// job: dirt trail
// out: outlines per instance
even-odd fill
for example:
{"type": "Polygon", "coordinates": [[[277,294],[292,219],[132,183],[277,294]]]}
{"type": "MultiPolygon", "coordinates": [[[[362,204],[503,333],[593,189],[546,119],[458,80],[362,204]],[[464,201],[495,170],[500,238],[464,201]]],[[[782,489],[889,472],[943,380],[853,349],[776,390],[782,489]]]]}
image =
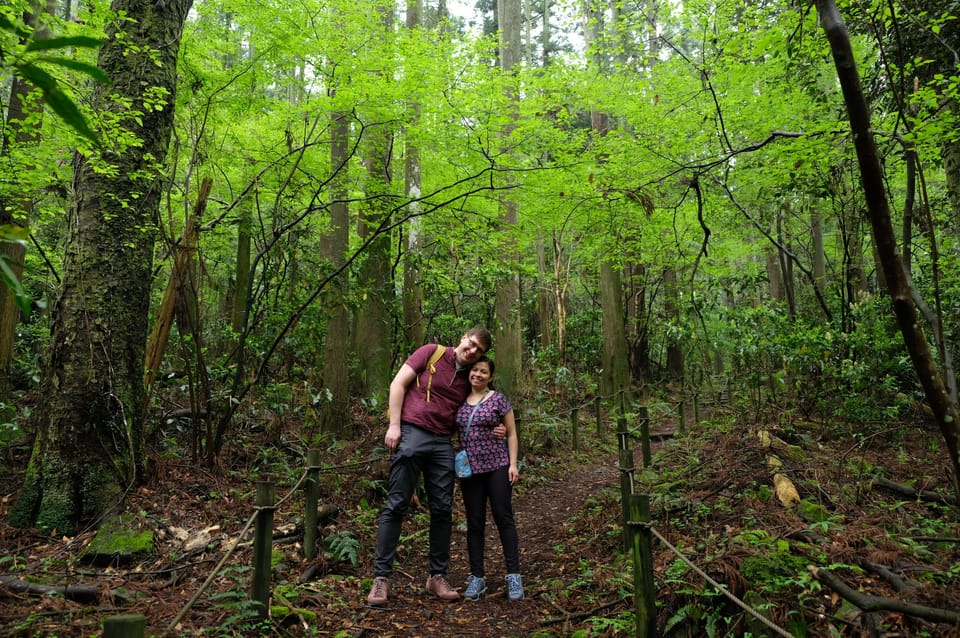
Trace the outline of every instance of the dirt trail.
{"type": "MultiPolygon", "coordinates": [[[[561,607],[553,601],[557,594],[575,589],[579,560],[591,561],[591,553],[609,549],[609,541],[601,540],[600,547],[577,547],[576,515],[594,498],[619,482],[616,460],[611,457],[593,464],[569,467],[562,479],[538,482],[530,489],[519,489],[515,499],[515,513],[520,541],[526,599],[511,604],[506,597],[501,547],[492,519],[488,518],[486,552],[488,591],[480,601],[441,602],[423,592],[424,574],[397,572],[393,578],[393,591],[389,605],[381,610],[359,605],[355,617],[341,628],[353,631],[353,636],[429,636],[506,638],[530,636],[536,632],[569,635],[573,626],[557,620],[596,607],[596,603],[584,599],[572,601],[577,605],[561,607]]],[[[464,532],[454,533],[450,581],[462,592],[467,573],[466,540],[464,532]]],[[[609,561],[609,553],[597,560],[609,561]]]]}

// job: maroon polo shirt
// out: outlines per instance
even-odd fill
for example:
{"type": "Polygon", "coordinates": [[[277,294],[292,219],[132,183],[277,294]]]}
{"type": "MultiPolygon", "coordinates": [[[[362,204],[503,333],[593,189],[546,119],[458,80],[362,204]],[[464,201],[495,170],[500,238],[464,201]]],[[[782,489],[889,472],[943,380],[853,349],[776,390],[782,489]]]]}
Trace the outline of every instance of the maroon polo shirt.
{"type": "Polygon", "coordinates": [[[455,348],[447,347],[443,355],[435,364],[435,371],[431,383],[427,363],[436,350],[436,344],[428,344],[419,348],[404,362],[418,373],[419,387],[416,382],[410,384],[405,393],[400,421],[413,424],[434,433],[442,435],[450,435],[456,430],[455,415],[458,408],[464,402],[470,391],[470,386],[468,378],[469,366],[457,371],[455,348]],[[427,385],[430,384],[430,396],[427,402],[427,385]]]}

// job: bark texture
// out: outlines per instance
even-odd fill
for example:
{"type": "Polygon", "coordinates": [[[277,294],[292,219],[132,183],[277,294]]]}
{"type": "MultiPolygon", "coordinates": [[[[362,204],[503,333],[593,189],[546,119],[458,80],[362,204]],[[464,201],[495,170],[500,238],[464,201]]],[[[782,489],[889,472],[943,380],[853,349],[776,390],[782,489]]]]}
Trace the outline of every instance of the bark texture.
{"type": "MultiPolygon", "coordinates": [[[[331,300],[324,344],[323,385],[328,393],[328,400],[323,403],[319,414],[321,431],[347,435],[349,421],[349,311],[346,303],[351,287],[348,271],[344,270],[332,281],[331,300]]],[[[337,111],[331,117],[331,169],[334,173],[331,183],[330,228],[322,239],[323,256],[329,260],[333,269],[341,269],[345,263],[349,240],[349,223],[347,164],[350,154],[350,120],[346,114],[337,111]]]]}
{"type": "Polygon", "coordinates": [[[927,342],[914,299],[911,282],[899,255],[886,192],[880,158],[870,126],[870,117],[847,31],[833,0],[817,0],[817,7],[822,26],[829,42],[846,104],[861,175],[864,192],[878,258],[882,266],[892,301],[893,310],[919,380],[938,426],[945,440],[950,457],[954,493],[960,502],[960,417],[955,388],[950,387],[927,342]]]}
{"type": "Polygon", "coordinates": [[[12,514],[14,524],[33,525],[67,534],[96,523],[109,508],[117,505],[125,490],[144,477],[143,437],[144,363],[156,216],[161,193],[160,173],[173,126],[177,57],[182,27],[192,0],[115,0],[112,10],[125,12],[127,20],[109,29],[97,63],[111,79],[111,84],[97,87],[91,99],[95,110],[115,112],[123,126],[141,140],[141,145],[122,145],[107,134],[98,158],[78,153],[74,161],[74,200],[71,208],[62,287],[52,310],[51,346],[44,370],[42,401],[37,411],[37,434],[23,489],[12,514]],[[129,107],[117,103],[112,96],[129,101],[129,107]]]}

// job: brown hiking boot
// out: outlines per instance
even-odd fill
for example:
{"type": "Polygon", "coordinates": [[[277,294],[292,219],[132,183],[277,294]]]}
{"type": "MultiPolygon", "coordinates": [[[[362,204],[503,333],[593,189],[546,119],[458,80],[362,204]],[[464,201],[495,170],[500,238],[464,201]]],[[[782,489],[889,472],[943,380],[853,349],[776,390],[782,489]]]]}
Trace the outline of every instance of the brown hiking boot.
{"type": "Polygon", "coordinates": [[[387,603],[388,598],[389,584],[387,577],[375,577],[370,591],[367,597],[367,602],[372,606],[381,606],[387,603]]]}
{"type": "Polygon", "coordinates": [[[428,592],[432,593],[442,600],[451,601],[459,600],[460,596],[459,592],[451,587],[445,575],[441,574],[436,574],[428,577],[425,587],[428,592]]]}

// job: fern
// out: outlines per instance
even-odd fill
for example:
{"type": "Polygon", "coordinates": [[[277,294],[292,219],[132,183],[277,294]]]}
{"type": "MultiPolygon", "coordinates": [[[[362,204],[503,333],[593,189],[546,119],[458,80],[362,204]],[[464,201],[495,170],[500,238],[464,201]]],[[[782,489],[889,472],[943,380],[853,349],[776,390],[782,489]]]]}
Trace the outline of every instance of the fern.
{"type": "Polygon", "coordinates": [[[325,537],[324,541],[328,549],[327,555],[335,559],[341,561],[349,561],[353,567],[358,567],[360,544],[350,531],[341,531],[325,537]]]}

